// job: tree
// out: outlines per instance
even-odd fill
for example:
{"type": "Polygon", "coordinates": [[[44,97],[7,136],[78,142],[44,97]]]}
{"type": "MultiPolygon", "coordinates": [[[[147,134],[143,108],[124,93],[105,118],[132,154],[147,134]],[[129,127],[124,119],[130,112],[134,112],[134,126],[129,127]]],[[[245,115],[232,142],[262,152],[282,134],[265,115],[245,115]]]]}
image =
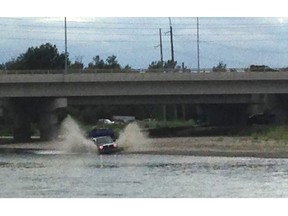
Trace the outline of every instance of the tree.
{"type": "Polygon", "coordinates": [[[222,62],[224,61],[220,61],[217,66],[212,68],[212,71],[215,72],[227,72],[226,66],[228,66],[222,62]]]}
{"type": "Polygon", "coordinates": [[[173,61],[169,60],[164,62],[158,61],[154,61],[148,66],[148,70],[166,69],[175,69],[177,62],[178,61],[173,61]]]}
{"type": "Polygon", "coordinates": [[[95,63],[95,68],[99,69],[103,69],[105,65],[104,61],[101,59],[99,55],[96,55],[98,56],[93,57],[93,59],[95,63]]]}
{"type": "Polygon", "coordinates": [[[4,70],[6,68],[4,63],[0,64],[0,70],[4,70]]]}
{"type": "Polygon", "coordinates": [[[84,64],[80,61],[75,60],[75,62],[70,65],[69,68],[72,69],[83,69],[84,68],[84,64]]]}
{"type": "Polygon", "coordinates": [[[84,67],[84,65],[82,61],[82,57],[77,57],[75,61],[73,62],[75,63],[71,63],[69,67],[71,69],[83,69],[84,67]]]}
{"type": "MultiPolygon", "coordinates": [[[[5,63],[5,65],[8,70],[11,69],[64,69],[65,67],[65,54],[63,53],[59,54],[58,50],[56,46],[49,43],[45,43],[47,44],[43,44],[38,47],[30,47],[25,53],[21,54],[15,59],[13,59],[5,63]]],[[[67,60],[67,64],[70,65],[70,62],[68,58],[67,60]]]]}
{"type": "Polygon", "coordinates": [[[160,61],[152,61],[152,63],[148,66],[148,70],[153,69],[151,70],[155,69],[159,69],[163,68],[163,63],[160,61]]]}
{"type": "Polygon", "coordinates": [[[170,69],[174,69],[176,66],[177,65],[177,61],[168,60],[167,62],[164,62],[164,68],[170,69]]]}
{"type": "Polygon", "coordinates": [[[104,60],[101,59],[99,55],[98,55],[94,57],[93,58],[93,62],[90,62],[88,65],[88,69],[121,69],[121,67],[117,60],[115,59],[118,58],[114,55],[110,56],[108,56],[105,63],[104,60]]]}
{"type": "Polygon", "coordinates": [[[117,60],[115,59],[118,58],[114,55],[110,56],[108,56],[107,60],[106,58],[106,63],[105,68],[110,69],[120,69],[121,67],[117,60]]]}

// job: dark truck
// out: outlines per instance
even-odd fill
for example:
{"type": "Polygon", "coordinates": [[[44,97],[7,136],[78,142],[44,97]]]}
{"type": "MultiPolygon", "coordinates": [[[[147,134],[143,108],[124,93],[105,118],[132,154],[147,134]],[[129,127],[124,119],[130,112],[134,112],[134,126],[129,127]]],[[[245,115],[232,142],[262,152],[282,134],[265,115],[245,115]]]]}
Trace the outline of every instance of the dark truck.
{"type": "Polygon", "coordinates": [[[92,139],[98,137],[106,136],[110,136],[113,140],[114,142],[116,139],[116,137],[114,131],[111,129],[104,128],[98,129],[99,128],[95,128],[93,129],[87,133],[87,137],[92,139]]]}
{"type": "Polygon", "coordinates": [[[116,152],[117,152],[118,148],[117,144],[115,142],[116,138],[113,130],[111,129],[99,129],[95,128],[88,132],[87,136],[91,139],[92,139],[95,144],[97,147],[99,154],[110,154],[116,152]]]}

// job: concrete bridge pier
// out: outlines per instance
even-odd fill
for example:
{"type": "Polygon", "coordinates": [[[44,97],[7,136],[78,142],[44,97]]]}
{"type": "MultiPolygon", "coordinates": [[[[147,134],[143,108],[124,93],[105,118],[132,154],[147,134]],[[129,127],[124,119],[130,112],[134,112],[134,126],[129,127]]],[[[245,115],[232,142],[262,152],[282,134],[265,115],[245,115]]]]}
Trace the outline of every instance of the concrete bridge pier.
{"type": "Polygon", "coordinates": [[[280,95],[265,95],[265,101],[264,99],[265,107],[265,111],[268,111],[274,114],[275,114],[275,123],[278,124],[287,124],[288,122],[288,95],[284,94],[280,95]]]}
{"type": "Polygon", "coordinates": [[[18,142],[22,142],[29,141],[32,133],[31,128],[32,123],[37,124],[40,131],[40,140],[50,140],[56,138],[58,133],[58,109],[67,107],[67,98],[11,98],[13,99],[8,99],[5,105],[10,115],[13,120],[13,131],[14,141],[18,142]]]}
{"type": "Polygon", "coordinates": [[[0,98],[0,118],[4,116],[4,99],[0,98]]]}
{"type": "Polygon", "coordinates": [[[163,104],[162,107],[162,109],[163,121],[167,121],[167,111],[166,104],[163,104]]]}
{"type": "MultiPolygon", "coordinates": [[[[173,108],[173,120],[177,121],[180,117],[181,119],[181,120],[185,121],[186,119],[186,108],[185,104],[181,104],[181,110],[179,109],[180,107],[180,105],[176,104],[172,104],[174,105],[170,105],[170,108],[173,108]]],[[[165,103],[163,106],[162,104],[162,109],[163,121],[167,121],[167,106],[165,103]]]]}
{"type": "Polygon", "coordinates": [[[58,119],[56,114],[52,112],[44,112],[40,117],[39,125],[40,135],[40,139],[44,141],[46,141],[57,138],[58,132],[58,119]]]}
{"type": "Polygon", "coordinates": [[[31,138],[31,116],[27,106],[24,106],[23,100],[16,100],[12,99],[14,100],[8,100],[7,105],[6,103],[6,108],[9,112],[13,120],[13,133],[14,141],[17,142],[25,142],[30,140],[31,138]]]}
{"type": "Polygon", "coordinates": [[[39,124],[38,122],[40,133],[40,139],[44,141],[51,140],[57,138],[58,134],[59,125],[58,124],[58,116],[57,111],[62,108],[66,108],[67,106],[67,98],[52,98],[54,99],[49,99],[45,101],[41,104],[41,109],[39,117],[39,124]]]}
{"type": "Polygon", "coordinates": [[[14,114],[14,127],[13,131],[14,141],[19,142],[25,142],[30,140],[31,138],[31,121],[30,116],[26,115],[25,114],[25,113],[18,112],[17,114],[14,114]]]}

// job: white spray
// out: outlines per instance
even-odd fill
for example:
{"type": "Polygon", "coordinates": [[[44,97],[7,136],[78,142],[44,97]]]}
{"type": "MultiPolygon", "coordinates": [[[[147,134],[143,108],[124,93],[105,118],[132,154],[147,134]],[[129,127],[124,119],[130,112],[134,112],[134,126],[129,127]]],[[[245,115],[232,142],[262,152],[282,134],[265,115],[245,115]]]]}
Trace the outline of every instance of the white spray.
{"type": "Polygon", "coordinates": [[[151,144],[151,140],[148,138],[146,134],[142,132],[139,126],[136,122],[134,122],[129,124],[125,127],[125,128],[123,132],[120,133],[119,137],[120,138],[116,141],[119,146],[119,147],[123,147],[123,150],[126,152],[139,152],[144,151],[149,149],[151,144]]]}
{"type": "MultiPolygon", "coordinates": [[[[76,121],[72,117],[68,115],[64,121],[63,121],[60,129],[60,133],[63,139],[59,145],[59,149],[68,152],[78,153],[87,152],[97,152],[97,148],[95,144],[89,139],[85,137],[85,133],[81,129],[76,121]]],[[[125,152],[141,152],[149,150],[151,146],[151,141],[144,132],[142,132],[140,126],[135,122],[134,122],[127,125],[124,130],[120,133],[119,137],[116,141],[119,147],[123,149],[125,152]]]]}

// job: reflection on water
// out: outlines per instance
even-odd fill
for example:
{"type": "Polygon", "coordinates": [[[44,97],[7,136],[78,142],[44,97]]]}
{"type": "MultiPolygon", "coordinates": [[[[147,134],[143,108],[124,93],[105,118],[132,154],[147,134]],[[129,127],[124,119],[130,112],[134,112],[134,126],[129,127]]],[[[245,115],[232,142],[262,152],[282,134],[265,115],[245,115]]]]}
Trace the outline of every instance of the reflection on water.
{"type": "Polygon", "coordinates": [[[34,154],[0,154],[0,197],[253,197],[288,197],[288,160],[284,159],[231,158],[152,155],[108,155],[84,154],[64,154],[60,152],[38,152],[34,154]]]}

